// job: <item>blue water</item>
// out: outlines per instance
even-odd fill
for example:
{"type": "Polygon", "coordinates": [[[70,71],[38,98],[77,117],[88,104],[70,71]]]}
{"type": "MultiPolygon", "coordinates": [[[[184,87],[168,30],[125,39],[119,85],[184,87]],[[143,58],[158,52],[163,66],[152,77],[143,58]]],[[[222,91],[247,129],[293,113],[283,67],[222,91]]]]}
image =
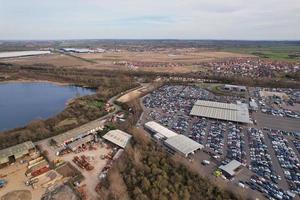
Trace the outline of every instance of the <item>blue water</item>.
{"type": "Polygon", "coordinates": [[[68,100],[77,97],[92,94],[94,93],[94,90],[89,89],[75,86],[61,86],[49,83],[0,83],[0,131],[8,130],[14,128],[23,126],[36,119],[46,119],[62,111],[65,107],[68,100]]]}

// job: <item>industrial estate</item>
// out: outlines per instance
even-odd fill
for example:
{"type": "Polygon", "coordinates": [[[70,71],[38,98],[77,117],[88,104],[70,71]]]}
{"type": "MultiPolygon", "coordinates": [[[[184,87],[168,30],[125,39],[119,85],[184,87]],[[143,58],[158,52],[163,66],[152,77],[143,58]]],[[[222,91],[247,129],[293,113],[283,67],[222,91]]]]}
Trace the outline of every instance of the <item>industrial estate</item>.
{"type": "Polygon", "coordinates": [[[0,52],[0,78],[5,84],[14,81],[46,81],[73,84],[99,89],[96,93],[89,96],[76,98],[67,104],[65,112],[48,120],[41,120],[22,128],[6,131],[7,137],[0,138],[3,147],[0,151],[0,200],[20,199],[24,200],[39,199],[47,200],[108,199],[286,199],[300,199],[300,91],[297,77],[300,69],[299,61],[286,63],[265,59],[252,55],[228,53],[220,56],[219,52],[207,59],[207,53],[200,49],[182,47],[178,44],[162,47],[154,42],[147,45],[143,49],[135,50],[135,43],[122,50],[126,44],[118,46],[114,43],[110,47],[103,45],[88,47],[66,46],[58,47],[37,48],[31,51],[0,52]],[[274,76],[278,77],[283,77],[285,73],[294,78],[277,81],[276,86],[272,87],[269,81],[274,76]],[[61,59],[68,58],[64,66],[55,64],[59,54],[61,59]],[[77,60],[73,66],[66,66],[73,59],[77,60]],[[193,183],[191,176],[200,181],[193,183]],[[257,82],[247,82],[254,77],[257,82]],[[31,138],[26,136],[30,133],[35,133],[31,138]],[[199,58],[205,53],[205,59],[199,58]],[[149,51],[150,44],[154,46],[149,51]],[[173,69],[177,72],[167,72],[173,69]]]}

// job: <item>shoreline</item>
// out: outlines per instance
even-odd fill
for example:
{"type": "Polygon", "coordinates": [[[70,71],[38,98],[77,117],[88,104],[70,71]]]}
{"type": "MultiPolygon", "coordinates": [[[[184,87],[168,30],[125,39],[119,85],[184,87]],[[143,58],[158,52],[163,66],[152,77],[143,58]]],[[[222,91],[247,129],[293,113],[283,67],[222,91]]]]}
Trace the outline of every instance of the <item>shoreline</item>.
{"type": "Polygon", "coordinates": [[[17,79],[15,80],[8,80],[0,81],[0,84],[16,83],[45,83],[54,84],[60,86],[70,86],[74,84],[68,83],[58,82],[46,80],[42,80],[28,79],[17,79]]]}

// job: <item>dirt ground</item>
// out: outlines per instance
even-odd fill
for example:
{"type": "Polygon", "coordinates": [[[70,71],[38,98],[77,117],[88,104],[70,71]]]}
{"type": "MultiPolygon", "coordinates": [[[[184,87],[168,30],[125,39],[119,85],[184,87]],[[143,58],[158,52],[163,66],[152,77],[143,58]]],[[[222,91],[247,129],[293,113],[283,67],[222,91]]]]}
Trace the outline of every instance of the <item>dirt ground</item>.
{"type": "Polygon", "coordinates": [[[158,51],[134,52],[128,51],[97,53],[73,53],[72,56],[56,53],[47,55],[33,56],[13,58],[1,59],[1,62],[21,64],[50,64],[55,66],[80,68],[89,69],[94,69],[117,70],[115,69],[149,71],[162,72],[185,73],[207,70],[199,65],[199,63],[218,59],[238,57],[254,57],[251,55],[237,53],[197,50],[196,49],[190,50],[182,49],[178,50],[174,49],[166,49],[168,50],[158,51]]]}
{"type": "Polygon", "coordinates": [[[49,146],[49,141],[45,140],[41,143],[39,143],[39,147],[40,147],[42,151],[47,149],[48,153],[47,158],[51,161],[58,159],[71,163],[77,170],[81,172],[85,179],[81,182],[80,186],[86,185],[85,189],[88,195],[89,199],[89,200],[93,200],[98,198],[97,194],[95,190],[95,188],[99,181],[98,177],[102,169],[106,166],[107,160],[103,160],[101,159],[101,155],[109,154],[108,153],[112,150],[105,147],[105,144],[102,148],[99,143],[98,145],[97,143],[97,150],[87,150],[83,152],[77,153],[73,153],[73,152],[66,154],[62,156],[57,156],[56,153],[57,149],[54,148],[49,146]],[[89,158],[90,158],[90,164],[94,166],[94,168],[92,171],[88,171],[80,168],[72,161],[75,155],[76,156],[81,156],[84,155],[89,158]]]}
{"type": "Polygon", "coordinates": [[[18,191],[13,191],[8,193],[1,197],[1,200],[31,200],[32,198],[31,192],[28,190],[16,190],[18,191]]]}
{"type": "Polygon", "coordinates": [[[44,193],[45,193],[46,189],[41,187],[37,187],[36,190],[29,186],[26,186],[25,183],[28,179],[25,175],[25,173],[27,169],[27,164],[14,163],[16,164],[0,169],[0,174],[2,175],[6,175],[6,177],[4,178],[7,182],[7,184],[4,188],[0,189],[0,194],[1,200],[2,200],[3,195],[5,199],[9,199],[9,198],[14,196],[17,195],[16,191],[20,190],[25,191],[23,190],[29,191],[32,197],[30,199],[28,195],[24,193],[26,196],[28,200],[39,200],[44,193]],[[11,193],[6,196],[5,195],[10,192],[14,192],[12,193],[11,193]]]}
{"type": "Polygon", "coordinates": [[[144,94],[153,89],[154,89],[155,86],[152,84],[143,84],[142,87],[132,91],[124,95],[117,99],[117,101],[124,103],[128,102],[134,99],[138,98],[143,94],[144,94]]]}
{"type": "Polygon", "coordinates": [[[45,55],[35,56],[22,57],[14,58],[1,59],[1,62],[10,63],[21,64],[25,65],[38,64],[48,64],[58,66],[67,67],[80,66],[88,64],[90,64],[90,63],[80,59],[65,55],[61,54],[54,53],[54,54],[45,55]]]}
{"type": "Polygon", "coordinates": [[[42,200],[79,200],[79,198],[75,195],[73,191],[69,186],[65,185],[60,185],[62,186],[57,187],[54,191],[49,193],[45,196],[44,196],[42,200]]]}
{"type": "Polygon", "coordinates": [[[116,61],[128,61],[135,62],[133,61],[140,62],[138,61],[149,62],[184,62],[182,63],[189,62],[193,62],[208,61],[214,59],[222,58],[237,57],[252,57],[251,55],[235,53],[227,52],[205,51],[183,52],[174,52],[170,51],[150,52],[151,51],[145,52],[131,52],[127,51],[115,52],[97,53],[91,54],[92,53],[75,54],[76,56],[98,62],[101,61],[105,62],[116,61]]]}

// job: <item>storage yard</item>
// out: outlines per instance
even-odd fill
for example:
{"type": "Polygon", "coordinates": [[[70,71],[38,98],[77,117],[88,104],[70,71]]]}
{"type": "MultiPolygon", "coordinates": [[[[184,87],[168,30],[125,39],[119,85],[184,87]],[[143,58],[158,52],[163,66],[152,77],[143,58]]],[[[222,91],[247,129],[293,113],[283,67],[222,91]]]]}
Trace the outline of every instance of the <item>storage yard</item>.
{"type": "Polygon", "coordinates": [[[1,155],[0,182],[1,186],[0,195],[1,199],[12,199],[16,196],[24,196],[24,200],[39,199],[61,199],[64,195],[69,194],[68,198],[77,199],[93,200],[98,199],[97,189],[101,188],[101,182],[106,176],[108,171],[111,167],[114,160],[118,159],[121,155],[124,148],[130,143],[131,135],[120,130],[109,130],[101,139],[97,133],[103,129],[105,120],[98,119],[66,132],[60,135],[38,142],[34,144],[30,141],[2,150],[1,155]],[[69,182],[74,187],[70,187],[65,183],[69,182]]]}
{"type": "MultiPolygon", "coordinates": [[[[166,149],[170,149],[170,145],[165,142],[179,136],[190,138],[203,147],[200,151],[188,156],[190,161],[202,163],[207,168],[211,167],[211,176],[222,177],[232,185],[254,191],[253,196],[263,194],[267,198],[282,199],[293,199],[295,195],[300,195],[300,183],[299,144],[300,125],[299,113],[284,110],[285,115],[276,114],[274,110],[279,109],[286,104],[297,107],[299,103],[296,96],[298,90],[286,89],[278,89],[272,92],[286,92],[282,96],[277,93],[260,93],[260,91],[268,91],[268,88],[248,88],[230,86],[235,89],[241,88],[245,94],[245,98],[232,95],[227,95],[218,96],[199,86],[189,85],[164,85],[141,99],[144,112],[139,123],[152,135],[154,140],[165,145],[166,149]],[[272,125],[272,119],[284,120],[288,123],[282,123],[275,128],[276,124],[272,125]],[[271,113],[263,113],[266,107],[273,109],[271,113]],[[258,109],[250,109],[254,101],[258,109]],[[243,115],[238,114],[240,104],[243,115]],[[204,160],[203,152],[209,156],[204,160]],[[271,122],[266,124],[266,119],[271,122]],[[235,171],[238,166],[239,170],[235,171]]],[[[193,146],[181,139],[173,145],[188,148],[193,146]]],[[[177,148],[176,152],[185,156],[177,148]]],[[[175,152],[167,150],[172,154],[175,152]]]]}

